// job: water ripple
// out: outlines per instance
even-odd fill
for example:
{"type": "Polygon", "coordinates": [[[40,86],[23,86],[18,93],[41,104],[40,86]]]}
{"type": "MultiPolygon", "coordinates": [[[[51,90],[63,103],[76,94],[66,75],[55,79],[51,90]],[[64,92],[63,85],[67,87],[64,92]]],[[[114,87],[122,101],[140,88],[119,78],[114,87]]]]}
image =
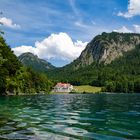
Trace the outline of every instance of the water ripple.
{"type": "Polygon", "coordinates": [[[113,140],[140,139],[140,102],[140,96],[136,94],[97,94],[92,95],[86,94],[82,95],[67,95],[61,94],[59,95],[30,96],[10,97],[6,97],[0,100],[0,139],[8,139],[15,140],[19,139],[30,140],[44,140],[48,139],[51,140],[68,140],[83,139],[87,140],[91,139],[104,140],[106,139],[113,140]]]}

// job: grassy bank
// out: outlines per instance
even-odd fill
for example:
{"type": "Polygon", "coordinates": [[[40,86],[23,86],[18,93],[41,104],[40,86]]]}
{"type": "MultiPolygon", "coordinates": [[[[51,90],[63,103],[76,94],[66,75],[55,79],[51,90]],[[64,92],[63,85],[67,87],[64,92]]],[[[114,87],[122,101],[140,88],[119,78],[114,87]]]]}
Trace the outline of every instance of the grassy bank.
{"type": "Polygon", "coordinates": [[[89,93],[101,92],[101,87],[95,87],[87,85],[83,85],[81,86],[74,86],[74,88],[75,92],[80,93],[86,92],[89,93]]]}

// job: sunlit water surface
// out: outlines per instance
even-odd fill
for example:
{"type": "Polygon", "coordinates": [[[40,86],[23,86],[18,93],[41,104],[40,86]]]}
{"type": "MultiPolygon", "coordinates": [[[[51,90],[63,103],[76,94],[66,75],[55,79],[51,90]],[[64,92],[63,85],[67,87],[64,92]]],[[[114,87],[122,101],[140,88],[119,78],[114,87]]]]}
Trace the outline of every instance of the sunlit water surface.
{"type": "Polygon", "coordinates": [[[88,140],[92,139],[103,140],[117,140],[136,139],[140,139],[140,94],[83,94],[79,95],[75,94],[64,95],[63,93],[59,95],[44,95],[32,96],[0,97],[0,139],[8,139],[15,140],[13,139],[36,140],[66,140],[81,139],[88,140]]]}

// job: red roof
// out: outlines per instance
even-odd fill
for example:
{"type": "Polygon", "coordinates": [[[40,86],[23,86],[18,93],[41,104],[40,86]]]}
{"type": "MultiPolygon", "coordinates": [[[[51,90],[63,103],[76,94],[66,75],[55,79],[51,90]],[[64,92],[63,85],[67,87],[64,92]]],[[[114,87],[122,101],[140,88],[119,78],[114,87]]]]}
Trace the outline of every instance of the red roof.
{"type": "Polygon", "coordinates": [[[71,86],[71,84],[67,83],[57,83],[56,86],[63,87],[71,86]]]}

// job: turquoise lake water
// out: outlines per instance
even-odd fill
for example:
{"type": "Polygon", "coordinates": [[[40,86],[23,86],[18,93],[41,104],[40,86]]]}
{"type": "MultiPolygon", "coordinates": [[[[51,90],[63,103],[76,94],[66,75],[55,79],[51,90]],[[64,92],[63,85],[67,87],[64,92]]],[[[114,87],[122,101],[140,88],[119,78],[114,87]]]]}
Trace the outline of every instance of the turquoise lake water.
{"type": "Polygon", "coordinates": [[[71,140],[75,139],[92,140],[92,139],[99,140],[117,140],[136,139],[140,139],[140,94],[77,94],[71,94],[65,95],[63,94],[57,95],[52,95],[25,96],[0,97],[0,139],[4,140],[7,139],[15,140],[13,139],[36,140],[71,140]]]}

